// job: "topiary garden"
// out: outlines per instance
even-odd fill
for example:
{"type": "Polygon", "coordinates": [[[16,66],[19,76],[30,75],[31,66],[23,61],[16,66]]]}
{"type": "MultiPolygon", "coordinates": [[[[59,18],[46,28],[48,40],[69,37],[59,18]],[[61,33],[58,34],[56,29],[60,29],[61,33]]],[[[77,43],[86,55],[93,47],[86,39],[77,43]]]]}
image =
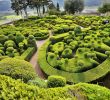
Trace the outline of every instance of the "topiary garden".
{"type": "Polygon", "coordinates": [[[95,83],[99,84],[100,80],[110,73],[110,23],[105,23],[104,24],[105,20],[110,20],[110,17],[94,16],[82,16],[64,15],[60,16],[52,15],[51,16],[39,17],[35,17],[33,16],[23,20],[22,19],[14,22],[10,25],[4,25],[0,26],[0,100],[37,100],[35,99],[42,100],[109,100],[110,96],[110,90],[106,88],[97,85],[89,84],[87,83],[95,83]],[[32,65],[29,63],[31,58],[32,58],[33,54],[37,55],[39,57],[36,57],[38,63],[39,64],[35,63],[37,68],[34,68],[38,71],[42,74],[42,71],[46,74],[45,78],[46,80],[40,78],[35,72],[32,65]],[[40,40],[44,40],[47,39],[43,46],[40,40]],[[37,48],[37,40],[40,44],[39,48],[37,48]],[[40,72],[40,68],[43,69],[40,72]],[[79,83],[83,81],[85,83],[79,83]]]}
{"type": "MultiPolygon", "coordinates": [[[[67,33],[55,36],[53,36],[43,45],[39,51],[39,57],[38,62],[43,71],[48,75],[60,75],[67,78],[68,81],[76,83],[81,82],[91,82],[101,78],[102,77],[104,77],[108,72],[109,74],[110,54],[110,33],[108,32],[109,27],[109,24],[105,25],[108,27],[108,29],[104,27],[106,26],[102,24],[98,28],[94,30],[92,27],[93,24],[91,24],[90,28],[85,28],[81,29],[81,27],[77,26],[78,27],[74,27],[74,31],[70,31],[67,33]]],[[[96,20],[102,19],[98,22],[105,20],[98,17],[95,17],[96,20]]],[[[66,19],[66,15],[62,18],[66,19]]],[[[76,17],[69,17],[70,19],[76,17]]],[[[86,19],[88,18],[86,17],[82,17],[86,19]]],[[[95,18],[91,17],[89,18],[93,18],[93,19],[95,18]]],[[[98,23],[96,27],[99,25],[98,23]]],[[[80,17],[79,15],[78,19],[80,17]]]]}

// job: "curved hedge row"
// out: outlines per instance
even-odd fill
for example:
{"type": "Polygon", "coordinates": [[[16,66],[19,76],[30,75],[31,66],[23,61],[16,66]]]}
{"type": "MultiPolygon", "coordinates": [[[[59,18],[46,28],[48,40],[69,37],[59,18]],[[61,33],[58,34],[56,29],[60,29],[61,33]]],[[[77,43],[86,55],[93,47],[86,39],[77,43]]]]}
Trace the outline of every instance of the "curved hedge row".
{"type": "Polygon", "coordinates": [[[38,53],[39,52],[38,58],[38,62],[42,70],[48,75],[59,75],[65,77],[68,81],[76,83],[83,82],[90,82],[98,79],[104,76],[108,73],[109,73],[110,69],[110,65],[109,67],[110,62],[110,58],[109,58],[101,64],[96,67],[85,72],[79,73],[71,73],[63,71],[56,69],[49,65],[46,58],[47,54],[47,50],[48,46],[51,42],[49,40],[39,49],[38,53]]]}
{"type": "Polygon", "coordinates": [[[53,88],[45,89],[39,88],[35,86],[31,85],[28,85],[18,80],[15,80],[9,77],[2,75],[0,75],[0,100],[81,100],[79,99],[84,100],[109,100],[110,98],[110,90],[106,88],[96,85],[89,84],[85,83],[80,83],[76,85],[63,87],[64,88],[53,88]]]}
{"type": "Polygon", "coordinates": [[[14,58],[19,59],[29,61],[33,55],[36,51],[36,48],[34,47],[28,47],[28,48],[21,56],[17,56],[14,58]]]}

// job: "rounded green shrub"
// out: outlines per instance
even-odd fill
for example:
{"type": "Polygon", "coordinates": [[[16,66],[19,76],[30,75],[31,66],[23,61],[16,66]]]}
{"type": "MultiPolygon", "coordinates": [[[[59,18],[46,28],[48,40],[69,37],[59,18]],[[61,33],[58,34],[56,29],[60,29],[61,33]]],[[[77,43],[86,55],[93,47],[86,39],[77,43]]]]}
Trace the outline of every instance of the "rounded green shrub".
{"type": "Polygon", "coordinates": [[[9,40],[11,40],[15,41],[15,36],[13,34],[9,34],[8,36],[9,40]]]}
{"type": "Polygon", "coordinates": [[[70,48],[66,48],[62,53],[62,57],[65,58],[71,58],[72,56],[72,50],[70,48]]]}
{"type": "Polygon", "coordinates": [[[0,43],[3,43],[8,40],[8,37],[4,35],[0,35],[0,43]]]}
{"type": "Polygon", "coordinates": [[[29,80],[28,83],[29,85],[33,85],[37,86],[41,88],[46,88],[47,86],[47,85],[46,81],[38,77],[37,77],[33,80],[29,80]]]}
{"type": "Polygon", "coordinates": [[[34,71],[34,69],[33,69],[31,64],[23,60],[19,60],[14,58],[5,58],[7,59],[2,59],[4,60],[0,61],[0,74],[9,76],[15,79],[21,79],[25,82],[27,82],[32,79],[33,79],[37,76],[34,71]]]}
{"type": "Polygon", "coordinates": [[[77,26],[79,27],[75,27],[74,30],[75,34],[79,34],[82,33],[81,27],[77,26]]]}
{"type": "Polygon", "coordinates": [[[110,56],[110,51],[107,51],[104,53],[108,56],[110,56]]]}
{"type": "Polygon", "coordinates": [[[4,43],[5,48],[10,47],[16,47],[15,42],[11,40],[9,40],[4,43]]]}
{"type": "Polygon", "coordinates": [[[9,52],[15,51],[14,50],[14,48],[13,47],[9,47],[5,50],[9,52]]]}
{"type": "Polygon", "coordinates": [[[36,47],[36,49],[37,49],[35,37],[33,35],[29,35],[27,41],[28,43],[28,47],[36,47]]]}
{"type": "Polygon", "coordinates": [[[22,41],[26,38],[20,33],[17,33],[15,39],[17,44],[21,42],[24,42],[22,41]]]}
{"type": "Polygon", "coordinates": [[[84,65],[84,61],[83,60],[79,60],[78,62],[77,60],[77,66],[78,66],[81,67],[79,66],[83,67],[84,65]]]}
{"type": "Polygon", "coordinates": [[[53,76],[49,76],[48,79],[47,83],[47,87],[51,88],[58,87],[64,87],[66,84],[66,79],[64,77],[52,75],[53,76]]]}
{"type": "Polygon", "coordinates": [[[0,54],[4,55],[5,54],[3,50],[0,50],[0,54]]]}

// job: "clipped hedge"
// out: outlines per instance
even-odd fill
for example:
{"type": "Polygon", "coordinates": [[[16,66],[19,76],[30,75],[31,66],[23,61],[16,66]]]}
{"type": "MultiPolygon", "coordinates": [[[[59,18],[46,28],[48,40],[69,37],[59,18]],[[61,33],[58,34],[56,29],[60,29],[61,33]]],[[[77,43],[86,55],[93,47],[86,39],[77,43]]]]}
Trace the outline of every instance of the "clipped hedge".
{"type": "Polygon", "coordinates": [[[29,61],[30,59],[36,51],[35,47],[30,47],[19,57],[24,60],[29,61]]]}
{"type": "Polygon", "coordinates": [[[9,77],[2,75],[0,75],[0,100],[20,100],[18,99],[27,100],[110,100],[110,90],[104,87],[103,87],[96,85],[84,83],[80,83],[76,85],[68,86],[61,88],[62,87],[58,88],[54,88],[44,89],[36,87],[37,86],[28,85],[18,80],[15,80],[9,77]]]}
{"type": "Polygon", "coordinates": [[[34,69],[33,69],[31,64],[23,60],[19,60],[14,58],[7,58],[0,61],[0,74],[9,76],[15,79],[21,79],[25,82],[27,82],[32,79],[33,79],[37,76],[35,72],[34,73],[34,69]]]}
{"type": "Polygon", "coordinates": [[[46,35],[41,37],[35,37],[36,40],[44,40],[48,38],[49,38],[49,34],[46,35]]]}
{"type": "Polygon", "coordinates": [[[48,41],[39,49],[38,53],[39,52],[38,58],[38,62],[42,70],[48,75],[57,75],[65,77],[67,80],[68,81],[76,83],[83,82],[90,82],[98,79],[105,76],[108,72],[109,73],[110,69],[110,65],[109,67],[110,62],[110,58],[109,58],[106,60],[101,64],[96,67],[89,70],[85,72],[77,73],[71,73],[63,71],[56,69],[49,65],[46,58],[47,54],[47,49],[49,45],[51,42],[52,41],[48,41]]]}

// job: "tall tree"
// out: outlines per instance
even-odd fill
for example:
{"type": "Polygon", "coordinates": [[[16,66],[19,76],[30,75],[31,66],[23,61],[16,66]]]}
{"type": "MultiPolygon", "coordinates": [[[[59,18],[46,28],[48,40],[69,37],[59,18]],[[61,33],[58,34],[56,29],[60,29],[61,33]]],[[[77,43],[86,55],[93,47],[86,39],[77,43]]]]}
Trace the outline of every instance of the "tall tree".
{"type": "Polygon", "coordinates": [[[60,7],[58,1],[57,4],[57,11],[60,11],[60,7]]]}
{"type": "Polygon", "coordinates": [[[45,6],[43,4],[43,15],[45,12],[45,6]]]}
{"type": "Polygon", "coordinates": [[[26,18],[28,18],[27,7],[28,5],[27,0],[19,0],[21,7],[22,5],[22,9],[23,9],[26,16],[26,18]]]}
{"type": "Polygon", "coordinates": [[[21,14],[22,16],[22,7],[20,5],[18,0],[11,0],[11,7],[15,12],[17,15],[21,14]]]}
{"type": "Polygon", "coordinates": [[[28,15],[27,12],[27,8],[28,4],[27,6],[27,0],[11,0],[11,7],[15,12],[17,15],[21,14],[22,16],[22,11],[23,9],[26,16],[27,19],[28,15]]]}
{"type": "Polygon", "coordinates": [[[52,0],[28,0],[29,7],[34,8],[36,8],[38,16],[42,15],[41,14],[41,9],[43,9],[42,13],[44,13],[45,7],[49,8],[48,7],[48,6],[51,1],[52,0]]]}
{"type": "Polygon", "coordinates": [[[110,12],[110,3],[106,3],[104,4],[103,5],[103,6],[98,8],[98,11],[101,13],[105,13],[110,12]]]}
{"type": "Polygon", "coordinates": [[[65,0],[64,5],[65,11],[69,13],[73,13],[72,14],[81,12],[84,8],[84,0],[65,0]]]}

